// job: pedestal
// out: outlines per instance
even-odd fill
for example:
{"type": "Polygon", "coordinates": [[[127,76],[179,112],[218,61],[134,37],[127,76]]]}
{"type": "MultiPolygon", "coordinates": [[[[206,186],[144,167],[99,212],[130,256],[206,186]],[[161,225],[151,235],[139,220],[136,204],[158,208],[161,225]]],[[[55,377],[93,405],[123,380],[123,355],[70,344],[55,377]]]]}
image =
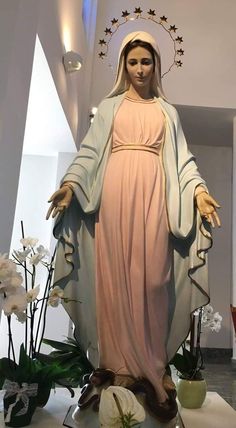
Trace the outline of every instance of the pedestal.
{"type": "MultiPolygon", "coordinates": [[[[69,428],[100,428],[98,417],[98,413],[96,413],[89,409],[87,409],[80,411],[76,405],[72,406],[68,413],[63,424],[69,428]]],[[[146,418],[144,422],[139,425],[143,428],[184,428],[180,421],[178,416],[168,423],[163,423],[159,422],[146,413],[146,418]]]]}
{"type": "Polygon", "coordinates": [[[202,407],[198,409],[187,409],[179,407],[179,411],[185,428],[236,428],[236,413],[234,409],[218,394],[214,392],[208,392],[204,403],[202,407]]]}
{"type": "MultiPolygon", "coordinates": [[[[147,419],[145,423],[141,425],[141,428],[178,428],[236,428],[236,413],[232,407],[215,392],[208,392],[203,406],[199,409],[192,410],[179,407],[179,415],[176,424],[172,423],[172,426],[167,424],[160,424],[155,420],[147,419]]],[[[56,392],[52,391],[47,405],[42,409],[37,409],[32,419],[30,427],[35,428],[61,428],[65,426],[73,428],[98,428],[99,426],[96,413],[84,415],[83,421],[75,422],[72,418],[72,414],[75,409],[80,393],[80,389],[75,389],[75,397],[71,399],[69,392],[63,388],[56,388],[56,392]],[[88,417],[93,417],[93,422],[89,421],[88,417]]],[[[0,391],[0,428],[5,428],[3,416],[2,401],[3,391],[0,391]]]]}

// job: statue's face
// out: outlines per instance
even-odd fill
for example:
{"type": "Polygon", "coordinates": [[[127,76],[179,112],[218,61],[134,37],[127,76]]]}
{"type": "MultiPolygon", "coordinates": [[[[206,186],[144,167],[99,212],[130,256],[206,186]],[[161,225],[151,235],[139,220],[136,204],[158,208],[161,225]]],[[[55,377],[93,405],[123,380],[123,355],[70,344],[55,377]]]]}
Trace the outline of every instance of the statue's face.
{"type": "Polygon", "coordinates": [[[154,65],[151,53],[146,49],[139,46],[134,48],[128,53],[126,61],[126,67],[128,75],[130,82],[137,91],[142,88],[151,89],[151,81],[153,74],[154,69],[154,65]]]}

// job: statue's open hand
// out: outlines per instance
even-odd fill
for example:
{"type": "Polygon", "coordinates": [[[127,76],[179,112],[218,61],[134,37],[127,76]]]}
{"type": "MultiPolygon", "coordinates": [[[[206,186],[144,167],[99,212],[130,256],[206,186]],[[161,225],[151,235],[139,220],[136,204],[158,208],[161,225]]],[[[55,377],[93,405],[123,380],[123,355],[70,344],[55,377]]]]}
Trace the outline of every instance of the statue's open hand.
{"type": "Polygon", "coordinates": [[[52,202],[48,210],[46,217],[48,220],[51,214],[53,218],[60,213],[69,206],[72,198],[73,193],[72,189],[67,186],[62,186],[60,189],[53,193],[53,194],[48,201],[48,202],[52,202]]]}
{"type": "Polygon", "coordinates": [[[216,208],[220,208],[220,206],[216,200],[206,192],[203,192],[196,196],[196,204],[201,216],[205,218],[211,225],[214,228],[216,224],[219,228],[221,225],[221,223],[218,215],[216,211],[216,208]]]}

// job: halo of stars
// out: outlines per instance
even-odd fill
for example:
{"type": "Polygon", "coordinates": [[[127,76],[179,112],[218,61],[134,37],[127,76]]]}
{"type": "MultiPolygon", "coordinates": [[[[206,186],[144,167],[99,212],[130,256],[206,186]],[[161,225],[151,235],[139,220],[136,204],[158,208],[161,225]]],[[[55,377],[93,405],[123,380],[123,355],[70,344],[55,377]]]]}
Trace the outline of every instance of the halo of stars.
{"type": "Polygon", "coordinates": [[[131,12],[127,10],[122,10],[120,19],[116,18],[115,17],[111,19],[111,25],[105,28],[104,33],[105,35],[100,39],[98,43],[102,50],[98,54],[99,58],[102,60],[108,56],[110,42],[113,36],[117,31],[121,25],[123,25],[132,20],[142,19],[146,20],[150,20],[156,24],[160,25],[169,35],[172,41],[174,48],[174,55],[173,60],[170,66],[167,71],[162,74],[162,78],[171,71],[171,69],[175,66],[178,68],[182,67],[183,63],[182,58],[184,54],[184,50],[182,49],[183,37],[176,34],[178,29],[175,24],[168,24],[168,17],[164,15],[158,17],[155,9],[150,9],[145,12],[139,7],[135,7],[133,11],[131,12]]]}

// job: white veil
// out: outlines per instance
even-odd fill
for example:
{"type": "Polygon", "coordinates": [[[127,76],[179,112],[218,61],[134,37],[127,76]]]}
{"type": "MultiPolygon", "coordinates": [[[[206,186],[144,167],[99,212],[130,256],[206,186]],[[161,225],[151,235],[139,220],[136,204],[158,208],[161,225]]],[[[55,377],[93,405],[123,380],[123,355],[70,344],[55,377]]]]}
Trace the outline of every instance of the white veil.
{"type": "Polygon", "coordinates": [[[149,33],[142,31],[137,31],[128,34],[123,40],[121,46],[119,53],[118,60],[118,64],[116,73],[116,77],[114,86],[111,91],[107,96],[108,98],[124,93],[129,87],[129,82],[127,78],[124,61],[124,52],[127,44],[136,40],[140,40],[146,42],[150,44],[154,50],[155,64],[155,69],[154,76],[152,80],[152,91],[153,95],[161,98],[166,99],[162,86],[161,79],[161,63],[160,52],[155,40],[149,33]]]}

